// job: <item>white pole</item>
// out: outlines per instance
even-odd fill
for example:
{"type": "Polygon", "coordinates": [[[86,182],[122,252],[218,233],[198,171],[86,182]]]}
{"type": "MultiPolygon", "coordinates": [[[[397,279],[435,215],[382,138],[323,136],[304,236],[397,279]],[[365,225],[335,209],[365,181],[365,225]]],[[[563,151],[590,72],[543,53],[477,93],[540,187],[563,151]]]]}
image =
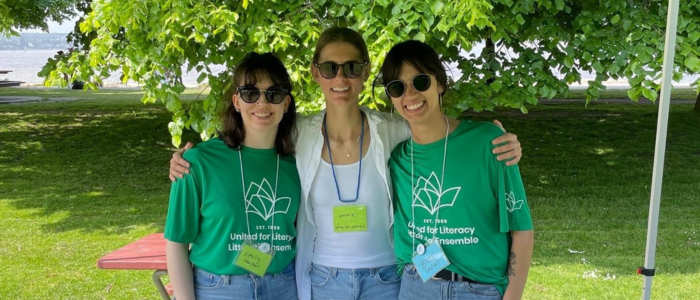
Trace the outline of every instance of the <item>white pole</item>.
{"type": "MultiPolygon", "coordinates": [[[[662,81],[657,126],[656,144],[652,179],[652,183],[646,249],[644,268],[650,270],[654,269],[659,209],[661,198],[665,152],[668,118],[670,107],[670,96],[672,88],[672,79],[674,62],[679,0],[669,0],[666,31],[662,81]]],[[[645,275],[642,299],[649,300],[651,296],[652,278],[653,275],[645,275]]]]}

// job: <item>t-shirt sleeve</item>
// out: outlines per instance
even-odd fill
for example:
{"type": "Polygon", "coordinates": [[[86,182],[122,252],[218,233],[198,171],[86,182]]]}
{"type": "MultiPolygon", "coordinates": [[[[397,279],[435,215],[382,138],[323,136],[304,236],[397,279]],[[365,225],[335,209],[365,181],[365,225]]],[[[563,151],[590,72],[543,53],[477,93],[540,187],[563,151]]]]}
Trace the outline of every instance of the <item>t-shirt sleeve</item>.
{"type": "MultiPolygon", "coordinates": [[[[507,166],[502,162],[499,184],[499,203],[505,205],[505,212],[507,216],[508,231],[524,231],[533,229],[529,205],[528,205],[524,187],[518,165],[507,166]]],[[[502,225],[502,231],[504,229],[502,225]]]]}
{"type": "Polygon", "coordinates": [[[172,183],[169,201],[169,205],[164,234],[164,238],[171,241],[184,244],[193,243],[198,234],[199,229],[201,210],[201,186],[198,181],[196,168],[193,163],[190,173],[172,183]]]}

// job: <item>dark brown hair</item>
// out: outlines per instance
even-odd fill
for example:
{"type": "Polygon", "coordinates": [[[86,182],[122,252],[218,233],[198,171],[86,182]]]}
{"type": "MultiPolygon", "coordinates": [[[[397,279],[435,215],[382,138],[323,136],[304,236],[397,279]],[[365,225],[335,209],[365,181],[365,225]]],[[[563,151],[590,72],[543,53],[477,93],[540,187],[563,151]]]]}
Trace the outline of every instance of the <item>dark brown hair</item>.
{"type": "Polygon", "coordinates": [[[325,47],[329,44],[337,42],[345,42],[350,44],[357,48],[360,51],[361,57],[364,61],[369,62],[370,60],[368,49],[365,40],[358,32],[353,30],[354,29],[339,27],[332,27],[322,32],[317,43],[313,57],[313,62],[317,62],[320,58],[321,53],[325,47]]]}
{"type": "Polygon", "coordinates": [[[281,155],[293,155],[295,151],[294,147],[293,136],[295,133],[295,121],[296,113],[295,100],[291,92],[293,88],[288,72],[281,60],[271,53],[260,54],[255,52],[250,52],[240,61],[235,70],[230,89],[224,93],[225,100],[229,103],[222,116],[223,122],[222,130],[218,131],[220,137],[230,148],[239,149],[243,142],[246,134],[242,118],[241,113],[237,111],[231,99],[236,92],[238,86],[247,86],[254,85],[259,81],[268,79],[272,82],[273,86],[280,86],[288,90],[291,100],[288,109],[284,114],[278,128],[275,140],[275,148],[277,153],[281,155]]]}
{"type": "Polygon", "coordinates": [[[435,76],[438,83],[443,89],[441,96],[443,96],[447,90],[447,79],[446,70],[441,61],[439,56],[433,48],[422,42],[415,40],[410,40],[399,43],[392,47],[387,54],[383,63],[380,69],[380,74],[378,78],[381,83],[385,85],[394,80],[399,79],[402,70],[402,66],[404,62],[414,67],[420,72],[435,76]]]}

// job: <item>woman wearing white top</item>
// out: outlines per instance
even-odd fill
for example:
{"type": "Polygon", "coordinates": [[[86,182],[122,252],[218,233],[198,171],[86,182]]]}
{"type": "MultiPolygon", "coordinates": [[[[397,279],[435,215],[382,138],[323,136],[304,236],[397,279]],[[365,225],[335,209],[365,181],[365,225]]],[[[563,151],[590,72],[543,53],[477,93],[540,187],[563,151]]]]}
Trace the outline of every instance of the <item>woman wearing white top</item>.
{"type": "MultiPolygon", "coordinates": [[[[366,44],[360,34],[348,28],[330,28],[322,33],[317,44],[311,68],[314,79],[321,87],[326,101],[326,110],[318,114],[297,119],[296,159],[302,185],[302,194],[297,223],[298,236],[296,265],[298,291],[300,300],[319,299],[397,299],[401,279],[397,273],[391,231],[393,223],[392,194],[387,162],[394,146],[410,137],[410,131],[405,121],[393,115],[375,111],[359,106],[359,95],[363,89],[363,84],[369,79],[370,63],[366,44]]],[[[509,143],[495,150],[500,154],[499,159],[512,159],[509,164],[518,163],[522,151],[515,135],[505,134],[493,143],[509,143]]],[[[171,180],[187,172],[188,163],[181,158],[182,152],[191,147],[189,143],[185,148],[173,154],[170,171],[171,180]]]]}

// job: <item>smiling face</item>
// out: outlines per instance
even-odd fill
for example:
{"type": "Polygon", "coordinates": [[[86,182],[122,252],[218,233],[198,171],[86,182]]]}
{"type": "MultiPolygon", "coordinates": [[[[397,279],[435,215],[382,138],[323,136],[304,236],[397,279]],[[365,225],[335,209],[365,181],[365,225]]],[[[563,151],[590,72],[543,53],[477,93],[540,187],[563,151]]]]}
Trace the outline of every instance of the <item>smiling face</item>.
{"type": "Polygon", "coordinates": [[[439,94],[443,92],[443,88],[437,81],[434,75],[428,74],[431,81],[430,87],[424,92],[417,91],[413,85],[413,80],[416,75],[420,74],[424,74],[405,61],[402,65],[400,74],[398,79],[404,82],[405,90],[402,96],[397,98],[391,97],[392,102],[399,114],[411,124],[421,124],[433,119],[437,116],[442,115],[439,98],[439,94]]]}
{"type": "MultiPolygon", "coordinates": [[[[342,70],[338,70],[335,77],[331,79],[327,79],[322,76],[319,69],[314,65],[312,65],[312,71],[314,79],[321,87],[326,100],[326,106],[337,106],[341,107],[346,106],[358,105],[359,99],[359,95],[363,88],[363,82],[369,78],[370,65],[368,64],[362,68],[361,75],[353,79],[347,78],[342,70]]],[[[334,42],[326,45],[321,52],[318,61],[315,63],[321,64],[331,62],[337,64],[343,64],[349,62],[353,62],[364,63],[360,50],[351,44],[346,42],[334,42]]]]}
{"type": "Polygon", "coordinates": [[[268,132],[272,130],[276,131],[290,103],[291,99],[290,95],[285,96],[284,101],[278,104],[273,104],[268,101],[264,91],[273,86],[273,84],[267,76],[264,76],[253,85],[260,90],[260,95],[255,103],[248,103],[242,100],[239,93],[235,93],[232,100],[236,110],[240,111],[245,129],[247,134],[255,134],[255,132],[268,132]]]}

